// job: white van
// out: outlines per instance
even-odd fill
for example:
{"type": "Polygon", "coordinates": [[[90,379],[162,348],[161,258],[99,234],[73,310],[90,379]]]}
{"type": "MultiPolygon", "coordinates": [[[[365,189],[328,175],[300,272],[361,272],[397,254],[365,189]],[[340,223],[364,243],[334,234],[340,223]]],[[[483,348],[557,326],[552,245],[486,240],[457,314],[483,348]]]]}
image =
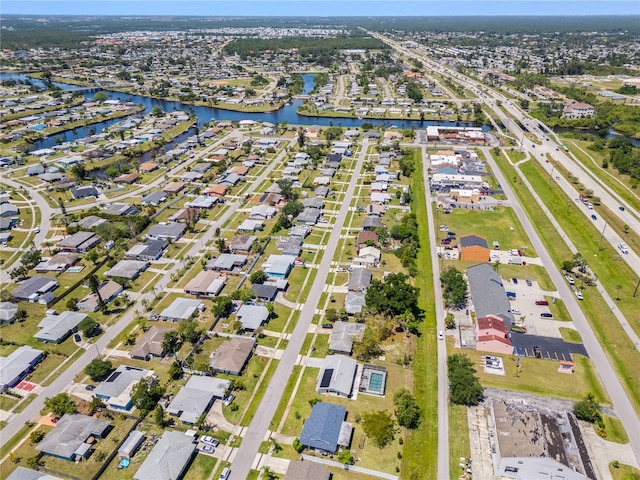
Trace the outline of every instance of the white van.
{"type": "Polygon", "coordinates": [[[231,472],[231,470],[227,467],[225,467],[221,473],[219,477],[219,480],[226,480],[228,479],[231,472]]]}

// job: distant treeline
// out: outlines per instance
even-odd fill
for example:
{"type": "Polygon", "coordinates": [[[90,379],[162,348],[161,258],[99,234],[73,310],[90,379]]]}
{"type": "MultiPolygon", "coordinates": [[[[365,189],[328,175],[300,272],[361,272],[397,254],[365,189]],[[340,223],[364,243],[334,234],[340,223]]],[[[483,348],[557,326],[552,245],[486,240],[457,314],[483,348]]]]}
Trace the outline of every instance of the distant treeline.
{"type": "Polygon", "coordinates": [[[317,56],[330,55],[339,50],[350,49],[360,49],[373,50],[388,49],[389,47],[379,40],[370,37],[354,36],[342,36],[344,37],[327,38],[291,37],[270,39],[248,38],[238,39],[233,41],[226,45],[224,49],[227,54],[238,54],[242,56],[258,55],[268,50],[275,51],[280,49],[287,50],[298,47],[300,55],[305,56],[312,55],[317,56]]]}

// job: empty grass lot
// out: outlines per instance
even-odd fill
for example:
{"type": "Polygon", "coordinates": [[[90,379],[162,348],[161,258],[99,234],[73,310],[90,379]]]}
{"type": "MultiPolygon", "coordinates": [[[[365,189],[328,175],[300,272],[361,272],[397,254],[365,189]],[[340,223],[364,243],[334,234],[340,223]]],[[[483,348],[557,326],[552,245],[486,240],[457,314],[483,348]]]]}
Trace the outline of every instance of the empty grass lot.
{"type": "Polygon", "coordinates": [[[622,464],[614,464],[613,462],[609,464],[609,469],[611,473],[613,480],[640,480],[640,469],[628,465],[622,464]]]}
{"type": "Polygon", "coordinates": [[[471,458],[468,430],[468,426],[467,407],[462,405],[455,405],[451,404],[449,407],[449,449],[450,447],[449,457],[450,479],[454,480],[458,479],[458,472],[460,472],[459,461],[460,458],[471,458]]]}
{"type": "Polygon", "coordinates": [[[603,420],[605,425],[606,439],[616,443],[625,444],[629,442],[628,436],[627,436],[624,428],[620,420],[616,417],[608,415],[603,415],[603,420]]]}
{"type": "Polygon", "coordinates": [[[559,330],[563,338],[566,342],[579,344],[582,343],[582,339],[579,333],[575,330],[570,328],[560,327],[559,330]]]}

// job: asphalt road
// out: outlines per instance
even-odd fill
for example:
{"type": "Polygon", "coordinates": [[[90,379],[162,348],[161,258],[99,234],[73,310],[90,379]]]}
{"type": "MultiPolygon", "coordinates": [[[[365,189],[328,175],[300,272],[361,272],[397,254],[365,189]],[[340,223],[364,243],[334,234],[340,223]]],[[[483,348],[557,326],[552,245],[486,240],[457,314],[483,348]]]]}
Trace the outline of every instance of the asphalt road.
{"type": "MultiPolygon", "coordinates": [[[[103,349],[134,320],[135,311],[144,311],[142,303],[145,298],[149,303],[156,294],[152,291],[140,296],[137,301],[119,321],[108,329],[83,355],[65,370],[48,386],[21,412],[12,417],[1,431],[2,443],[10,439],[23,427],[25,422],[40,417],[39,412],[43,408],[45,399],[55,395],[63,390],[73,379],[76,375],[82,372],[85,366],[98,356],[103,349]]],[[[199,257],[203,245],[213,238],[218,227],[222,228],[223,224],[234,214],[244,201],[240,199],[228,205],[226,210],[205,232],[193,245],[187,255],[195,257],[199,257]]],[[[263,181],[267,179],[274,167],[280,163],[287,151],[283,150],[254,181],[246,192],[251,193],[257,189],[263,181]]],[[[163,291],[170,280],[173,273],[177,272],[183,266],[180,262],[176,262],[173,268],[167,271],[154,286],[154,290],[163,291]]]]}
{"type": "Polygon", "coordinates": [[[487,160],[497,178],[502,185],[506,195],[538,254],[565,304],[576,328],[582,337],[583,343],[610,398],[617,416],[622,420],[636,458],[640,462],[640,421],[616,373],[591,328],[590,324],[580,308],[576,298],[548,253],[531,222],[523,210],[513,190],[492,157],[488,155],[487,160]]]}
{"type": "MultiPolygon", "coordinates": [[[[438,478],[445,479],[450,478],[449,469],[449,441],[448,418],[448,407],[449,403],[448,390],[447,354],[445,341],[438,341],[437,350],[438,370],[438,451],[437,472],[438,478]]],[[[445,315],[440,278],[439,261],[435,244],[430,250],[432,267],[436,312],[437,331],[445,331],[445,315]]],[[[429,184],[429,164],[425,145],[422,149],[423,161],[423,179],[425,184],[429,237],[431,242],[436,242],[436,233],[429,184]]],[[[432,335],[438,335],[434,331],[432,335]]]]}
{"type": "Polygon", "coordinates": [[[314,281],[289,342],[251,423],[247,429],[241,445],[237,452],[232,464],[230,480],[243,480],[247,478],[255,457],[261,444],[267,433],[271,421],[280,401],[311,323],[325,285],[327,277],[330,271],[333,255],[337,248],[342,230],[360,175],[369,143],[364,141],[354,170],[351,177],[344,199],[334,224],[314,281]]]}

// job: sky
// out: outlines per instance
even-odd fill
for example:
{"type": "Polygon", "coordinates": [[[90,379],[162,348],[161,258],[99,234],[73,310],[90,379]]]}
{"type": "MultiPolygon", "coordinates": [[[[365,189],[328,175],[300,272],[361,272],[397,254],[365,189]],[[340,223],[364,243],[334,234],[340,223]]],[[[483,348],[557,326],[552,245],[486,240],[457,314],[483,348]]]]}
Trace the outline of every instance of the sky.
{"type": "Polygon", "coordinates": [[[529,16],[552,15],[640,15],[640,0],[601,0],[597,1],[549,0],[476,0],[472,1],[440,0],[269,0],[132,0],[2,0],[0,14],[48,15],[178,15],[201,16],[434,16],[525,15],[529,16]]]}

